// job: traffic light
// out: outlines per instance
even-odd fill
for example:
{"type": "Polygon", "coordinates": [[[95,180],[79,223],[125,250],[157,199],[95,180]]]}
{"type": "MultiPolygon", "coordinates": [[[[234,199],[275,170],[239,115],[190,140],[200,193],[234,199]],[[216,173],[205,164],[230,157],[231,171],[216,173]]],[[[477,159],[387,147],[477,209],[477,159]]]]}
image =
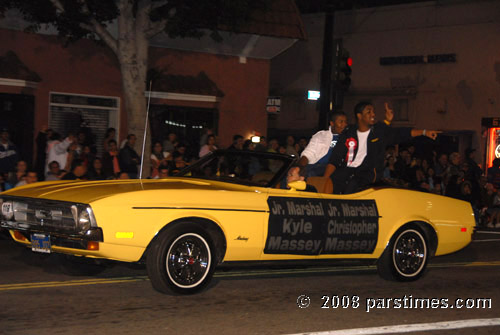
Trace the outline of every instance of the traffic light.
{"type": "Polygon", "coordinates": [[[335,87],[342,90],[346,91],[349,89],[351,82],[351,77],[353,60],[350,56],[348,51],[344,48],[343,49],[342,40],[337,40],[336,42],[335,59],[336,57],[335,82],[335,87]]]}

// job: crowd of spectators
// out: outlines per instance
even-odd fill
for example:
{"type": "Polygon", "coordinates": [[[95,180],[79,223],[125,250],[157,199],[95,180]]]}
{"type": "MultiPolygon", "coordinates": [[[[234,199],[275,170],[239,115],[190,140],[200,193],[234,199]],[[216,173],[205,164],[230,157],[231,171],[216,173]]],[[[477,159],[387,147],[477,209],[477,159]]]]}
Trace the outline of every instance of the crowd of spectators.
{"type": "MultiPolygon", "coordinates": [[[[4,129],[0,136],[0,188],[4,190],[38,181],[71,180],[94,180],[138,178],[141,157],[135,149],[137,138],[131,133],[120,145],[116,139],[116,131],[111,128],[107,131],[99,153],[91,132],[85,128],[75,136],[71,135],[64,138],[49,129],[44,129],[37,135],[35,164],[31,169],[23,159],[15,145],[9,139],[9,132],[4,129]]],[[[387,147],[385,157],[385,167],[383,182],[390,185],[457,198],[470,202],[479,221],[484,226],[500,228],[500,159],[496,159],[486,176],[473,158],[475,150],[470,148],[462,155],[456,151],[449,154],[433,152],[426,156],[416,153],[415,146],[411,145],[387,147]]],[[[164,141],[154,140],[152,144],[149,173],[143,173],[144,178],[164,178],[172,175],[195,160],[219,147],[215,134],[210,130],[206,130],[198,143],[189,145],[179,140],[175,133],[169,133],[164,141]]],[[[233,141],[227,149],[236,150],[255,150],[300,155],[309,141],[303,137],[298,140],[290,135],[281,143],[276,137],[269,140],[262,136],[259,144],[245,139],[240,135],[234,135],[233,141]]]]}

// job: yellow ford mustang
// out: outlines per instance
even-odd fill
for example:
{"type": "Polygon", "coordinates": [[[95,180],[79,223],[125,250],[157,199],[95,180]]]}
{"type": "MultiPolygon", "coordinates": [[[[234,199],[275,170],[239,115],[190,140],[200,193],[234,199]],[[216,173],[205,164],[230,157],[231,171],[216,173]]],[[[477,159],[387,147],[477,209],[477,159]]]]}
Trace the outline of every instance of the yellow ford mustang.
{"type": "Polygon", "coordinates": [[[94,259],[107,259],[128,262],[145,262],[150,280],[154,288],[161,292],[193,293],[205,287],[212,277],[215,267],[224,262],[337,259],[377,259],[379,273],[385,278],[407,281],[420,278],[431,256],[452,253],[470,244],[475,222],[470,203],[432,194],[393,188],[371,188],[352,195],[334,195],[321,192],[317,193],[301,191],[305,187],[299,182],[292,183],[291,188],[279,187],[294,159],[290,156],[268,153],[229,151],[218,151],[208,155],[173,177],[160,180],[128,180],[44,182],[13,189],[0,194],[2,227],[8,229],[14,240],[29,246],[36,252],[52,252],[94,259]]]}

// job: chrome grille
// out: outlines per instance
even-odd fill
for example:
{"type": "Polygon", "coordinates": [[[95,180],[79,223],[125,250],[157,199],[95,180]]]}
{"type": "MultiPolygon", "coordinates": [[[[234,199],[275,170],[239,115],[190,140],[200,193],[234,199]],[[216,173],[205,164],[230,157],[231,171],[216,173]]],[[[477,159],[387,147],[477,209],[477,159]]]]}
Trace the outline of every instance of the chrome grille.
{"type": "Polygon", "coordinates": [[[40,199],[11,197],[2,197],[4,201],[13,201],[13,219],[9,220],[2,218],[2,226],[13,228],[47,231],[75,233],[77,229],[76,224],[71,209],[71,207],[74,203],[40,199]]]}

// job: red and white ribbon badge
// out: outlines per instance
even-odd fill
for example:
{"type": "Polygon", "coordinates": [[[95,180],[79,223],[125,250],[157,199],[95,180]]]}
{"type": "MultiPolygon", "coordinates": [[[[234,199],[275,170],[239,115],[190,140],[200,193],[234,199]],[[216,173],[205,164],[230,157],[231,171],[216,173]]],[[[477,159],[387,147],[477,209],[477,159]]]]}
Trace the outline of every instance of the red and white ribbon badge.
{"type": "Polygon", "coordinates": [[[346,143],[345,143],[348,149],[347,157],[346,158],[347,162],[347,166],[350,166],[352,162],[354,159],[354,153],[357,147],[357,143],[356,139],[351,137],[347,139],[346,143]]]}

